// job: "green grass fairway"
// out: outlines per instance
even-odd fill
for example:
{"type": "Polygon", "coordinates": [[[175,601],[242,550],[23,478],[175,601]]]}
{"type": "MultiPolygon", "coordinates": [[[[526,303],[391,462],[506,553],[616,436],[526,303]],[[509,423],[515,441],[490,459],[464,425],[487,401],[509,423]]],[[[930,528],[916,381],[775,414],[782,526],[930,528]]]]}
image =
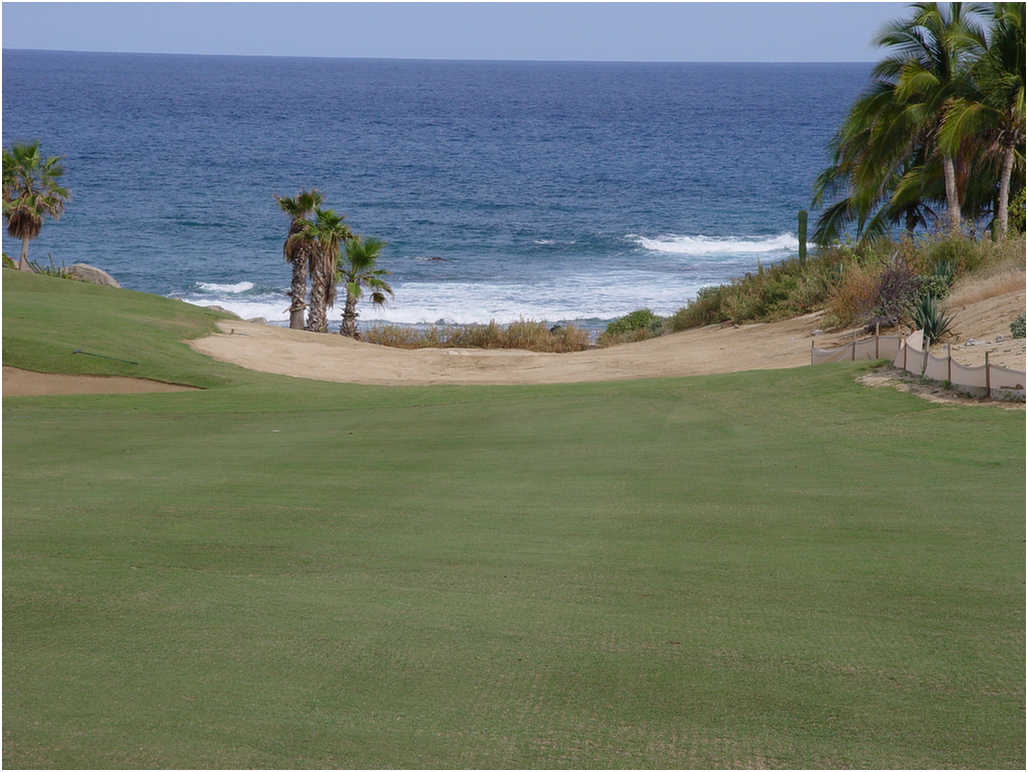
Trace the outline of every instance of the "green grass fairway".
{"type": "Polygon", "coordinates": [[[896,391],[859,387],[851,365],[678,379],[531,387],[371,388],[268,376],[209,361],[178,342],[209,329],[215,316],[174,301],[4,271],[4,363],[32,369],[143,375],[208,387],[204,392],[3,399],[3,764],[8,767],[782,767],[1023,768],[1025,759],[1025,413],[978,407],[939,406],[896,391]],[[135,366],[71,355],[75,347],[136,360],[135,366]]]}

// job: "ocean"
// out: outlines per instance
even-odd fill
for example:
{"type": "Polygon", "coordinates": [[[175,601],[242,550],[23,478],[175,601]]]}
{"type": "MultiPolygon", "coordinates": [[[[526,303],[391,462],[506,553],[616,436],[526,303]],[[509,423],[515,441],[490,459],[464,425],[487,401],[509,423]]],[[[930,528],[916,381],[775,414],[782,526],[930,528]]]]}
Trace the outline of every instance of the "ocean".
{"type": "MultiPolygon", "coordinates": [[[[814,176],[828,163],[826,144],[870,76],[870,64],[769,64],[470,62],[83,53],[3,50],[2,143],[41,139],[44,154],[64,155],[64,183],[73,193],[64,216],[31,243],[30,259],[44,264],[86,262],[110,271],[123,286],[286,324],[290,271],[281,254],[289,222],[274,200],[314,186],[357,233],[387,241],[381,262],[390,272],[395,298],[383,309],[361,304],[361,323],[508,322],[518,318],[576,322],[594,330],[616,316],[644,307],[665,315],[683,306],[699,290],[796,253],[796,211],[809,205],[814,176]]],[[[21,244],[4,233],[3,251],[16,257],[21,244]]],[[[328,314],[337,328],[342,309],[328,314]]]]}

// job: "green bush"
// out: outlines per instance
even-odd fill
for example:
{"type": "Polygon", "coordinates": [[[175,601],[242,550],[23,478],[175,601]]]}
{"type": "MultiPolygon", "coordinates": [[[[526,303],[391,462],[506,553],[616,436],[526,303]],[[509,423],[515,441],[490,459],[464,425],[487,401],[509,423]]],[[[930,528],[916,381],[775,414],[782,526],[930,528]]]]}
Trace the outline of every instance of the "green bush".
{"type": "Polygon", "coordinates": [[[722,304],[726,293],[730,285],[704,287],[699,290],[695,299],[689,301],[687,305],[670,317],[670,325],[672,330],[677,331],[725,321],[729,318],[722,309],[722,304]]]}
{"type": "Polygon", "coordinates": [[[638,309],[609,323],[604,333],[612,335],[619,335],[641,329],[645,329],[659,334],[665,319],[656,315],[649,309],[638,309]]]}
{"type": "Polygon", "coordinates": [[[1024,233],[1026,228],[1026,205],[1025,188],[1022,188],[1019,193],[1012,197],[1008,205],[1008,226],[1011,233],[1024,233]]]}
{"type": "Polygon", "coordinates": [[[1011,334],[1015,338],[1026,338],[1026,315],[1022,312],[1010,325],[1011,334]]]}
{"type": "Polygon", "coordinates": [[[979,243],[963,236],[948,236],[929,243],[927,254],[927,261],[929,270],[934,273],[941,262],[948,265],[951,275],[955,276],[969,273],[980,267],[983,261],[983,249],[979,243]]]}

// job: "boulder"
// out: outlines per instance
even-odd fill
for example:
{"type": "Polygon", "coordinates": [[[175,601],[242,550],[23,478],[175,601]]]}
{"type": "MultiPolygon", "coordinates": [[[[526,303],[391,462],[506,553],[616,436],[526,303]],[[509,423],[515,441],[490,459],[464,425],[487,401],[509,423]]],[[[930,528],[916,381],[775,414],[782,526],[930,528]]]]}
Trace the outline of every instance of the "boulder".
{"type": "Polygon", "coordinates": [[[100,286],[104,286],[120,288],[121,286],[112,276],[103,270],[94,266],[82,263],[75,263],[65,269],[66,274],[70,278],[100,286]]]}
{"type": "Polygon", "coordinates": [[[239,315],[221,306],[217,305],[211,305],[203,307],[207,309],[214,311],[225,314],[235,319],[242,319],[239,315]]]}

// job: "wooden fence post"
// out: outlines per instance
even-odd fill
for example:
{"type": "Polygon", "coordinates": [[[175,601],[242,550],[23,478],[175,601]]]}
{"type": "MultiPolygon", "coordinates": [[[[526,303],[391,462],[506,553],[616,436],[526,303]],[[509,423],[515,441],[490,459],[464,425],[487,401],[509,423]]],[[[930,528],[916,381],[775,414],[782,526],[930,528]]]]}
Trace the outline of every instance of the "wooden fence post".
{"type": "Polygon", "coordinates": [[[990,351],[986,351],[985,354],[986,382],[987,393],[986,398],[991,400],[991,381],[990,372],[989,355],[990,351]]]}
{"type": "Polygon", "coordinates": [[[951,348],[950,344],[947,344],[947,382],[952,386],[952,367],[951,348]]]}
{"type": "Polygon", "coordinates": [[[875,339],[874,358],[877,360],[879,357],[879,322],[876,322],[875,329],[875,339]]]}
{"type": "Polygon", "coordinates": [[[853,340],[851,343],[851,361],[855,361],[855,354],[857,339],[857,333],[855,330],[853,336],[853,340]]]}
{"type": "Polygon", "coordinates": [[[814,341],[812,338],[811,343],[811,350],[810,354],[811,358],[811,367],[815,366],[814,365],[814,352],[815,344],[814,346],[814,341]]]}
{"type": "Polygon", "coordinates": [[[902,339],[903,355],[903,368],[906,372],[907,366],[907,343],[906,339],[902,339]]]}

